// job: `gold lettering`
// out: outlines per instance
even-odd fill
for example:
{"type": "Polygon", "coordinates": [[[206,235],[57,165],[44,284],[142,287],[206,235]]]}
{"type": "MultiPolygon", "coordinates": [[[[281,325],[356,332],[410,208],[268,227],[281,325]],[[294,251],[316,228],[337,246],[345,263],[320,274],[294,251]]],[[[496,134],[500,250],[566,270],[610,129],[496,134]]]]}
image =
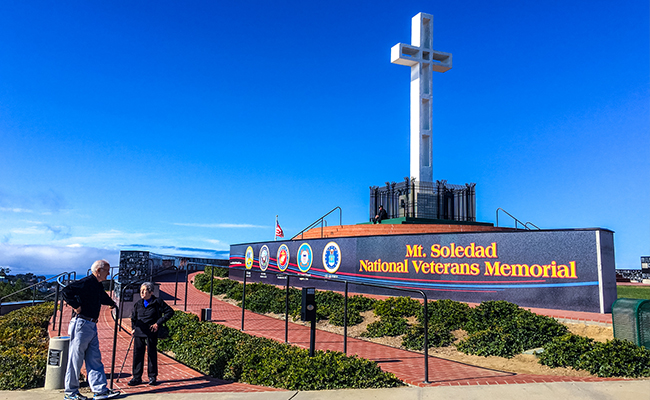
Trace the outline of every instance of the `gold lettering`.
{"type": "Polygon", "coordinates": [[[369,260],[360,260],[360,267],[359,272],[364,272],[362,271],[368,272],[368,266],[367,262],[369,262],[369,260]]]}
{"type": "Polygon", "coordinates": [[[484,248],[481,246],[477,246],[476,251],[475,259],[476,258],[485,258],[484,248]]]}
{"type": "Polygon", "coordinates": [[[475,243],[471,243],[469,246],[465,247],[465,256],[469,258],[475,258],[474,251],[475,253],[475,243]]]}
{"type": "Polygon", "coordinates": [[[569,278],[573,278],[577,279],[576,270],[576,262],[574,261],[572,261],[568,264],[570,264],[570,273],[569,278]]]}
{"type": "Polygon", "coordinates": [[[420,269],[420,264],[423,262],[421,261],[411,260],[414,267],[416,271],[416,273],[419,273],[420,269]]]}
{"type": "Polygon", "coordinates": [[[444,270],[444,267],[442,263],[436,263],[435,266],[435,273],[440,275],[443,274],[444,270]]]}
{"type": "Polygon", "coordinates": [[[439,244],[435,244],[431,246],[431,257],[436,258],[440,256],[440,246],[439,244]]]}
{"type": "Polygon", "coordinates": [[[486,248],[485,253],[485,257],[488,258],[497,258],[497,253],[496,242],[493,242],[490,246],[486,248]]]}
{"type": "Polygon", "coordinates": [[[430,264],[428,263],[423,263],[421,266],[422,273],[427,274],[427,273],[431,273],[430,268],[430,264]]]}
{"type": "Polygon", "coordinates": [[[471,265],[471,269],[470,274],[476,276],[480,274],[480,269],[479,264],[475,263],[474,263],[472,264],[471,265]]]}
{"type": "Polygon", "coordinates": [[[512,275],[510,276],[517,277],[530,277],[530,269],[528,265],[526,264],[513,264],[512,266],[511,264],[512,270],[512,275]]]}
{"type": "MultiPolygon", "coordinates": [[[[501,262],[497,261],[496,261],[493,266],[490,261],[485,261],[485,271],[484,275],[488,275],[492,276],[494,275],[499,276],[500,274],[499,267],[501,262]]],[[[480,246],[477,250],[482,249],[480,246]]]]}

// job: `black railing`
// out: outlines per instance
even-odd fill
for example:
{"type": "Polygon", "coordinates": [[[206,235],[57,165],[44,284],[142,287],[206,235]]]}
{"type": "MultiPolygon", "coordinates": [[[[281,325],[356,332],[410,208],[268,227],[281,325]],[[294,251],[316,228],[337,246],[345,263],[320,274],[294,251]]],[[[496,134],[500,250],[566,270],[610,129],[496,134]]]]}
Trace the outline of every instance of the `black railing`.
{"type": "MultiPolygon", "coordinates": [[[[285,301],[285,343],[289,343],[288,339],[289,323],[289,296],[291,284],[290,283],[291,278],[304,278],[304,275],[283,272],[263,271],[258,271],[235,267],[230,267],[228,271],[243,271],[242,304],[241,331],[245,331],[245,316],[246,292],[247,278],[253,275],[251,273],[258,273],[273,274],[279,276],[286,277],[286,281],[285,288],[286,292],[285,301]]],[[[416,293],[422,296],[423,300],[424,330],[424,383],[430,383],[428,377],[428,300],[425,292],[420,290],[414,289],[395,288],[390,286],[373,284],[352,282],[353,285],[365,286],[395,291],[416,293]]],[[[343,339],[344,353],[347,354],[347,333],[348,295],[350,282],[343,280],[310,276],[309,280],[317,280],[331,282],[341,283],[345,284],[344,289],[344,309],[343,313],[344,319],[344,330],[343,339]]],[[[211,279],[215,279],[213,270],[211,279]]],[[[212,297],[212,291],[209,296],[212,297]]]]}
{"type": "Polygon", "coordinates": [[[476,214],[475,183],[460,185],[449,184],[444,180],[439,180],[435,182],[418,182],[414,179],[404,178],[404,182],[386,182],[385,186],[370,186],[369,217],[371,221],[378,213],[380,204],[386,210],[389,219],[396,218],[416,218],[438,220],[448,220],[472,222],[476,221],[476,214]]]}
{"type": "Polygon", "coordinates": [[[338,209],[339,211],[339,226],[343,225],[342,224],[342,209],[338,206],[333,209],[315,221],[307,227],[291,238],[291,241],[299,237],[303,239],[303,233],[313,228],[319,224],[321,225],[321,239],[323,236],[323,230],[326,225],[325,218],[332,213],[338,209]]]}
{"type": "MultiPolygon", "coordinates": [[[[24,288],[18,290],[1,298],[0,299],[0,315],[2,315],[2,309],[3,301],[6,299],[30,289],[32,289],[32,305],[34,305],[37,299],[36,292],[36,288],[39,286],[44,285],[51,281],[53,282],[57,280],[61,276],[68,274],[68,272],[63,272],[63,273],[47,279],[38,282],[24,288]]],[[[45,298],[51,296],[51,293],[43,297],[45,298]]],[[[58,290],[58,284],[57,287],[58,290]]]]}
{"type": "Polygon", "coordinates": [[[515,223],[515,229],[522,229],[531,230],[530,226],[529,225],[534,227],[538,230],[540,230],[541,229],[531,222],[528,222],[524,223],[519,220],[515,217],[503,209],[501,208],[497,208],[496,213],[496,227],[499,227],[499,211],[503,212],[504,213],[513,219],[515,223]],[[518,224],[521,225],[522,228],[518,228],[518,224]]]}

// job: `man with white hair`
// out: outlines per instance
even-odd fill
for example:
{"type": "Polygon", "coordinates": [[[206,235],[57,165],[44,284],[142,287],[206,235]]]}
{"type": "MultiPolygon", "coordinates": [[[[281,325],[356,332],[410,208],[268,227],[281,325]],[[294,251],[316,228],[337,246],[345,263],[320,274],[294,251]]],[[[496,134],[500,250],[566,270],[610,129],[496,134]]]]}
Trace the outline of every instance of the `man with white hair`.
{"type": "Polygon", "coordinates": [[[107,305],[111,308],[115,308],[116,304],[106,293],[102,284],[110,273],[110,264],[105,260],[96,260],[91,267],[91,274],[66,286],[63,290],[63,299],[73,308],[73,316],[69,324],[68,333],[70,337],[68,364],[65,379],[65,400],[84,400],[88,398],[79,392],[79,378],[82,366],[85,360],[86,366],[87,378],[91,389],[94,393],[94,399],[109,399],[119,396],[120,392],[107,388],[107,382],[100,351],[96,325],[102,305],[107,305]]]}

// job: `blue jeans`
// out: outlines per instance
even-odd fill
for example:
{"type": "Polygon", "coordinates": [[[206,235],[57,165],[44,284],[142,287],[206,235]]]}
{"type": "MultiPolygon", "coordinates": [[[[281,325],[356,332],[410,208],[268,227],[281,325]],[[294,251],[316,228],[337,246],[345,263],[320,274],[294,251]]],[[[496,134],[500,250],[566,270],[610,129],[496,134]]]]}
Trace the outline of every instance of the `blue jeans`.
{"type": "Polygon", "coordinates": [[[107,382],[104,369],[104,365],[102,364],[96,325],[94,322],[88,321],[74,317],[70,322],[68,330],[68,335],[70,336],[69,355],[65,379],[65,394],[74,394],[79,393],[79,377],[84,360],[86,364],[87,379],[91,389],[95,393],[103,393],[106,389],[107,382]]]}

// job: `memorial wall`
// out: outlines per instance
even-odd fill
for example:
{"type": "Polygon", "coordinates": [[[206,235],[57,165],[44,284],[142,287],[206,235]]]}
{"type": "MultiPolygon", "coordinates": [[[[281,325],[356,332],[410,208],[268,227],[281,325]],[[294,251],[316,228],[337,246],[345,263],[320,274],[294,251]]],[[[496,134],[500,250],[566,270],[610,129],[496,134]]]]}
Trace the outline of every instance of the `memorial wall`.
{"type": "MultiPolygon", "coordinates": [[[[317,288],[342,291],[344,287],[341,283],[316,280],[312,278],[330,278],[349,282],[351,291],[391,295],[408,295],[418,297],[416,293],[400,292],[381,288],[355,285],[359,283],[425,291],[429,299],[448,299],[476,303],[488,300],[506,300],[521,306],[595,312],[610,312],[612,303],[616,300],[616,291],[613,231],[596,229],[585,229],[470,233],[418,234],[390,236],[373,236],[266,242],[230,245],[230,267],[242,267],[249,272],[248,280],[285,286],[286,276],[273,274],[282,272],[301,276],[291,279],[291,286],[313,286],[317,288]]],[[[233,279],[242,279],[244,271],[231,269],[230,274],[233,279]]]]}

